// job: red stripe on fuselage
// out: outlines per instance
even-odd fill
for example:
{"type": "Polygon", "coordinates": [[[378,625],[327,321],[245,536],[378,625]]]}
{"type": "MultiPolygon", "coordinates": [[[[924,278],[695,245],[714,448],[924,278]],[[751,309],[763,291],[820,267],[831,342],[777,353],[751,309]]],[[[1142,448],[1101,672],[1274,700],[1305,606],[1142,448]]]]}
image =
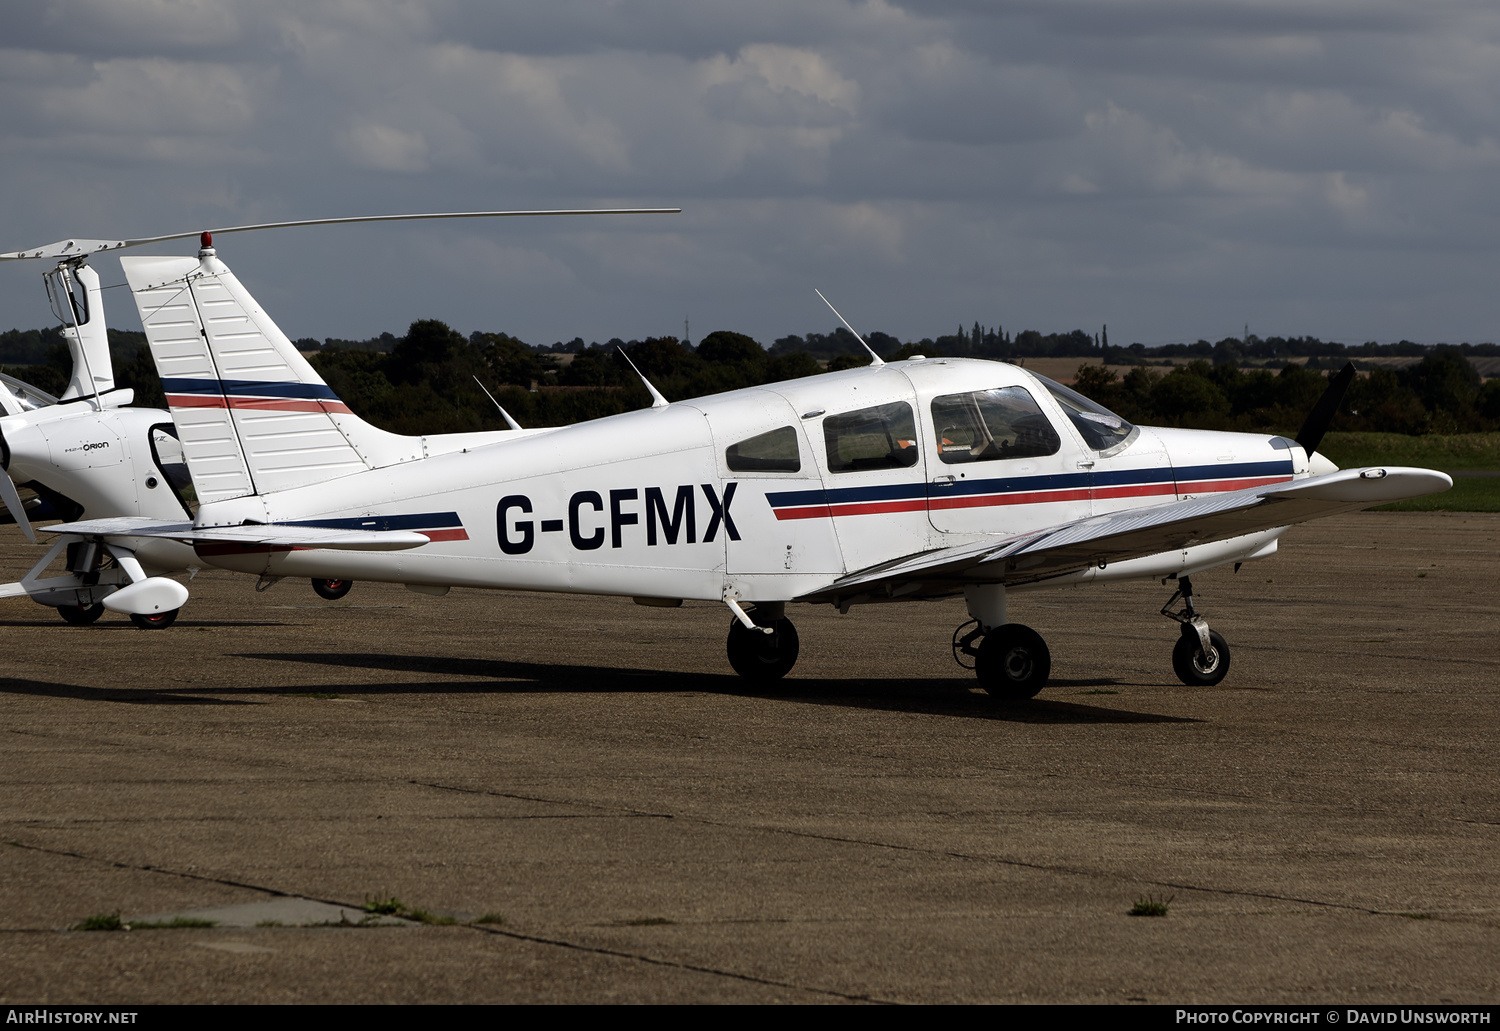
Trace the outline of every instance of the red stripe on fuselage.
{"type": "Polygon", "coordinates": [[[1192,481],[1176,484],[1167,482],[1045,491],[1033,491],[945,498],[916,499],[894,502],[879,502],[808,506],[774,509],[778,520],[813,518],[926,510],[935,511],[1027,504],[1036,504],[1111,498],[1160,496],[1164,495],[1218,493],[1291,481],[1293,476],[1282,476],[1236,479],[1192,481]]]}

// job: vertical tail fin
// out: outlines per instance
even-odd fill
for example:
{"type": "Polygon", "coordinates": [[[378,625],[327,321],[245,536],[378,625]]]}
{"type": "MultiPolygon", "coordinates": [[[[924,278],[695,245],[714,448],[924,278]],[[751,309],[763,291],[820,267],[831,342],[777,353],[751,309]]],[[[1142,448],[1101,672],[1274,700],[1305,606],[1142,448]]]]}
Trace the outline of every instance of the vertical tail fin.
{"type": "Polygon", "coordinates": [[[195,258],[122,257],[121,262],[133,294],[201,502],[284,490],[422,456],[421,440],[387,433],[354,416],[208,247],[195,258]]]}

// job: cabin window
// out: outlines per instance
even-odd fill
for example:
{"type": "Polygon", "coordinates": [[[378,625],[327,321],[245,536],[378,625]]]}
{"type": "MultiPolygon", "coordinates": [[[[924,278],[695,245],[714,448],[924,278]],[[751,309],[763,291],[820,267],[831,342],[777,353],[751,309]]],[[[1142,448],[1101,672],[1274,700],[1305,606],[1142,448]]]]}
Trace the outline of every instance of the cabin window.
{"type": "Polygon", "coordinates": [[[910,467],[918,462],[917,438],[912,407],[904,401],[824,418],[823,422],[829,471],[836,473],[910,467]]]}
{"type": "Polygon", "coordinates": [[[1061,442],[1059,435],[1029,392],[1023,388],[1013,386],[964,394],[946,395],[934,399],[931,407],[941,460],[946,464],[1045,456],[1058,453],[1061,442]]]}
{"type": "Polygon", "coordinates": [[[729,470],[739,472],[800,472],[800,452],[796,429],[790,425],[748,438],[726,448],[726,460],[729,470]]]}
{"type": "Polygon", "coordinates": [[[1038,380],[1048,389],[1090,448],[1102,452],[1116,453],[1130,443],[1139,432],[1132,424],[1082,394],[1042,376],[1037,376],[1038,380]]]}
{"type": "Polygon", "coordinates": [[[198,503],[194,486],[187,466],[183,448],[173,424],[155,424],[150,429],[150,443],[154,462],[165,481],[165,487],[173,493],[185,513],[190,517],[196,514],[198,503]]]}

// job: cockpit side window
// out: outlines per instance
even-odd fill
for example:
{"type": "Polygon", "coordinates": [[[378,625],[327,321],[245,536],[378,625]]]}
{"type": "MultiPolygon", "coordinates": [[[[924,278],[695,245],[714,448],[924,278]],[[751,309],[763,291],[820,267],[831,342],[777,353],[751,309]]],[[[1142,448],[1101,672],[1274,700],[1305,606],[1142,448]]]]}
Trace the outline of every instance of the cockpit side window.
{"type": "Polygon", "coordinates": [[[1021,387],[1014,386],[963,394],[945,395],[933,399],[931,410],[941,460],[947,464],[1044,456],[1058,453],[1061,443],[1059,435],[1029,392],[1021,387]]]}
{"type": "Polygon", "coordinates": [[[834,473],[866,471],[893,468],[906,468],[916,464],[919,458],[913,411],[910,404],[903,402],[889,404],[826,417],[823,424],[829,470],[834,473]]]}
{"type": "Polygon", "coordinates": [[[799,448],[796,429],[791,426],[786,426],[751,437],[729,446],[726,450],[726,460],[729,470],[739,472],[799,472],[801,467],[799,448]]]}
{"type": "Polygon", "coordinates": [[[1042,376],[1036,377],[1053,396],[1090,448],[1112,454],[1124,449],[1140,432],[1135,426],[1082,394],[1042,376]]]}

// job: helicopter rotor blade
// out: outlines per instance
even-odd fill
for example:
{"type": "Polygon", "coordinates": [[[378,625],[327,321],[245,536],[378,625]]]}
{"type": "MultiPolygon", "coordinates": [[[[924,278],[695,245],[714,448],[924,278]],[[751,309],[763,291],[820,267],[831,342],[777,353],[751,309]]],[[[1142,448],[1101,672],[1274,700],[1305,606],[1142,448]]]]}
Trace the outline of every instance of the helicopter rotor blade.
{"type": "Polygon", "coordinates": [[[265,229],[350,223],[470,218],[531,217],[563,215],[680,214],[681,208],[613,208],[604,209],[518,210],[393,214],[285,221],[198,230],[150,237],[119,240],[98,240],[70,239],[27,250],[0,253],[0,260],[49,259],[66,259],[85,258],[96,253],[153,243],[217,234],[243,232],[265,229]]]}

